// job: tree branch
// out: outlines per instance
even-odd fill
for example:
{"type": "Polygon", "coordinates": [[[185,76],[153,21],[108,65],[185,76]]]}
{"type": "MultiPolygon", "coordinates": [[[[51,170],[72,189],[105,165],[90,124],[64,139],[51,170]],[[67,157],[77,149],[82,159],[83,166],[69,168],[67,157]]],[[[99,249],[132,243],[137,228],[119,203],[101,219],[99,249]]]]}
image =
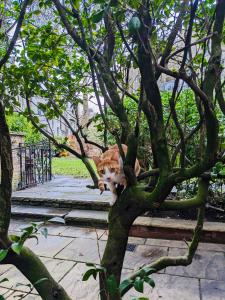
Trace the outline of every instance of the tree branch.
{"type": "Polygon", "coordinates": [[[18,37],[20,32],[21,27],[23,22],[26,11],[26,9],[29,3],[29,0],[24,0],[23,4],[22,5],[19,17],[17,23],[17,25],[12,38],[10,42],[9,46],[6,53],[0,61],[0,69],[6,63],[10,56],[10,55],[14,48],[18,37]]]}
{"type": "Polygon", "coordinates": [[[121,296],[123,296],[132,288],[133,284],[132,284],[137,277],[141,277],[149,275],[164,269],[170,266],[187,266],[191,264],[199,244],[200,239],[203,226],[205,210],[205,201],[207,196],[208,188],[208,182],[200,181],[199,184],[199,204],[201,207],[199,208],[197,222],[192,239],[188,246],[188,250],[186,255],[182,256],[174,257],[162,257],[151,264],[147,265],[140,269],[128,278],[132,283],[121,290],[121,296]]]}

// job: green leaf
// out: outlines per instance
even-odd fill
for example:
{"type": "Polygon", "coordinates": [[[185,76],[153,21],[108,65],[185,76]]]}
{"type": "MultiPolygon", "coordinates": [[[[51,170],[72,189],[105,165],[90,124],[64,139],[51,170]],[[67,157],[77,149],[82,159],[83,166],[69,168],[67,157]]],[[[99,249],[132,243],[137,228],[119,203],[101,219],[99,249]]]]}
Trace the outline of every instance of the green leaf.
{"type": "Polygon", "coordinates": [[[31,289],[32,287],[31,283],[26,284],[22,283],[16,283],[15,287],[16,285],[16,287],[23,286],[29,287],[31,289]]]}
{"type": "Polygon", "coordinates": [[[8,249],[1,249],[0,252],[0,261],[3,261],[7,255],[8,253],[8,249]]]}
{"type": "Polygon", "coordinates": [[[214,173],[211,173],[212,180],[213,179],[214,179],[218,177],[218,175],[214,173]]]}
{"type": "Polygon", "coordinates": [[[135,290],[141,293],[143,293],[144,287],[144,280],[139,277],[137,277],[134,282],[134,286],[135,290]]]}
{"type": "Polygon", "coordinates": [[[20,236],[16,235],[10,235],[10,237],[11,241],[16,242],[18,242],[20,240],[20,236]]]}
{"type": "Polygon", "coordinates": [[[41,232],[44,237],[47,238],[48,234],[48,230],[45,226],[45,228],[41,229],[41,232]]]}
{"type": "Polygon", "coordinates": [[[119,286],[119,290],[121,291],[125,290],[131,285],[133,285],[133,281],[129,279],[125,279],[127,280],[122,281],[119,286]]]}
{"type": "Polygon", "coordinates": [[[144,281],[147,283],[153,288],[155,287],[155,283],[153,279],[149,277],[145,276],[147,277],[144,277],[144,281]]]}
{"type": "Polygon", "coordinates": [[[149,300],[149,298],[143,297],[136,297],[134,298],[130,299],[132,300],[149,300]]]}
{"type": "Polygon", "coordinates": [[[0,283],[6,282],[10,280],[8,278],[4,278],[0,280],[0,283]]]}
{"type": "Polygon", "coordinates": [[[56,223],[60,223],[65,224],[65,220],[63,218],[59,217],[53,217],[55,218],[51,218],[51,219],[47,221],[49,222],[56,223]]]}
{"type": "Polygon", "coordinates": [[[80,6],[80,0],[73,0],[73,2],[74,8],[78,10],[80,6]]]}
{"type": "Polygon", "coordinates": [[[22,249],[23,245],[21,243],[17,242],[16,242],[12,244],[11,247],[14,252],[19,255],[22,249]]]}
{"type": "Polygon", "coordinates": [[[225,169],[222,169],[219,173],[219,175],[224,176],[225,176],[225,169]]]}
{"type": "Polygon", "coordinates": [[[91,277],[89,276],[93,276],[96,280],[97,274],[97,273],[96,269],[90,269],[88,270],[87,270],[85,274],[83,276],[82,281],[86,281],[91,277]]]}
{"type": "Polygon", "coordinates": [[[25,226],[27,227],[23,227],[22,226],[21,231],[24,231],[28,233],[29,234],[33,233],[34,227],[35,226],[25,226]]]}
{"type": "Polygon", "coordinates": [[[2,295],[0,295],[0,300],[5,300],[4,296],[2,295]]]}
{"type": "Polygon", "coordinates": [[[91,267],[95,267],[95,264],[93,263],[86,263],[86,266],[91,267]]]}
{"type": "Polygon", "coordinates": [[[101,21],[103,17],[105,9],[104,11],[104,9],[102,10],[97,13],[92,15],[91,18],[94,23],[97,23],[101,21]]]}

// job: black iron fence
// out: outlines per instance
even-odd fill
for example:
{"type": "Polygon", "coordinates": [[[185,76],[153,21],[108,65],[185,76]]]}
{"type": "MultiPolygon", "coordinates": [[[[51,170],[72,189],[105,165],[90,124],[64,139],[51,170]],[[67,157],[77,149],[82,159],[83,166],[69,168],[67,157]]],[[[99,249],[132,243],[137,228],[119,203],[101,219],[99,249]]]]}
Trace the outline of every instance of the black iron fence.
{"type": "Polygon", "coordinates": [[[43,183],[48,181],[52,179],[51,162],[52,155],[51,152],[51,145],[49,141],[44,141],[37,144],[31,145],[19,144],[18,148],[13,149],[13,151],[16,151],[18,159],[19,177],[20,177],[17,189],[19,190],[34,186],[35,186],[39,183],[43,183]]]}

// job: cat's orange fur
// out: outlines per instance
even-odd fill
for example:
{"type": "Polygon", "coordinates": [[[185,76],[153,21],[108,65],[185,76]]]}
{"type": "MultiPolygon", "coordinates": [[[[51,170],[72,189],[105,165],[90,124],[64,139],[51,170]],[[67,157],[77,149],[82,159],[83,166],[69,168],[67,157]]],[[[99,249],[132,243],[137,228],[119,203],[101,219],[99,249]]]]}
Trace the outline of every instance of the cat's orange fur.
{"type": "MultiPolygon", "coordinates": [[[[98,185],[100,190],[103,191],[105,190],[104,185],[106,183],[112,193],[113,198],[111,202],[109,203],[112,205],[114,204],[117,198],[116,188],[116,184],[124,185],[124,189],[125,188],[127,184],[125,175],[123,171],[123,165],[122,160],[120,156],[118,145],[113,145],[115,146],[112,146],[99,157],[93,157],[93,159],[96,165],[98,174],[99,174],[99,180],[98,185]]],[[[140,165],[137,159],[136,158],[135,167],[135,171],[136,177],[140,172],[140,165]]],[[[122,143],[122,147],[125,155],[127,154],[127,146],[123,144],[122,143]]]]}

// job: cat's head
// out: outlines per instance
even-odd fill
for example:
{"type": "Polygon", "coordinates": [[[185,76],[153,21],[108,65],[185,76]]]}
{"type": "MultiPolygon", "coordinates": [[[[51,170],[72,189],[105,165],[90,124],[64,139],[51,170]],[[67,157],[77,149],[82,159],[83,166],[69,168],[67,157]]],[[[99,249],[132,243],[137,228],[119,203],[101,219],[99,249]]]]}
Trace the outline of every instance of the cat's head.
{"type": "Polygon", "coordinates": [[[120,168],[118,160],[106,158],[97,157],[93,157],[93,159],[96,165],[99,176],[106,182],[116,182],[117,175],[119,174],[120,170],[120,168]]]}

